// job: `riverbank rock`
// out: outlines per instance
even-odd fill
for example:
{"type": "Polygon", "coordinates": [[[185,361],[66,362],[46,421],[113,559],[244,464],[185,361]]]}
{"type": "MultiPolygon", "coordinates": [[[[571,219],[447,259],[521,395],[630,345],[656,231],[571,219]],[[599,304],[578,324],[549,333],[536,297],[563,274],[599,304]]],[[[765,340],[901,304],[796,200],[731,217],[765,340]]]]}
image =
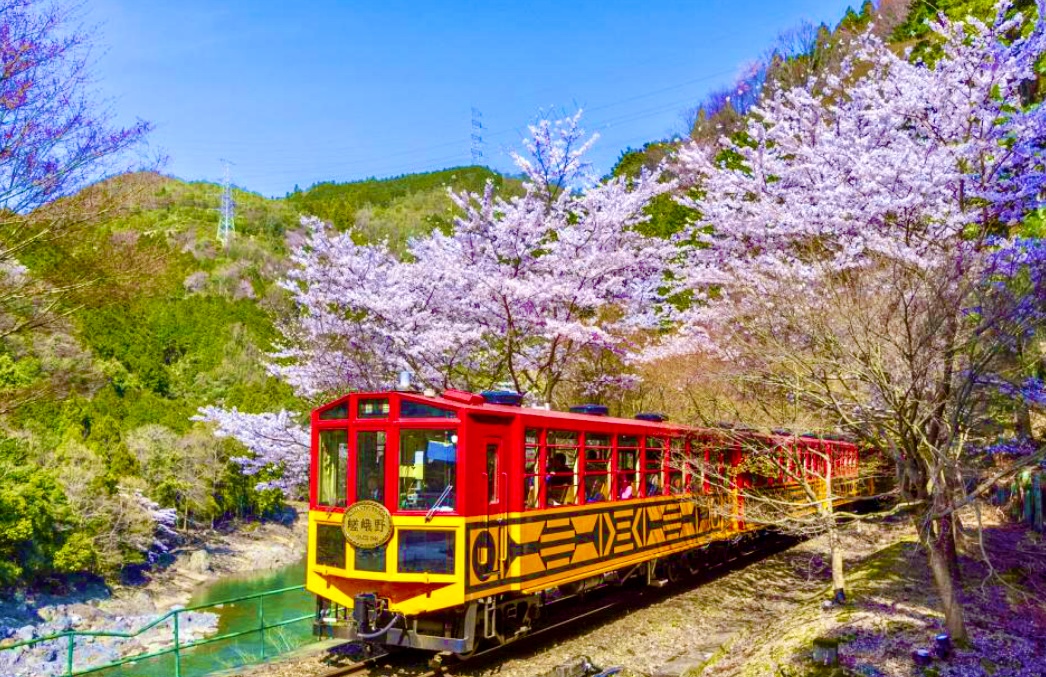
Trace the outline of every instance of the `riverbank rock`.
{"type": "Polygon", "coordinates": [[[197,573],[206,573],[211,571],[213,566],[211,555],[207,550],[197,550],[191,554],[187,563],[187,568],[191,571],[197,573]]]}
{"type": "MultiPolygon", "coordinates": [[[[295,562],[304,555],[307,536],[304,508],[287,513],[298,517],[289,525],[278,523],[254,523],[247,529],[210,532],[199,537],[194,546],[182,548],[178,557],[165,566],[148,570],[148,583],[143,586],[126,585],[109,588],[99,579],[85,580],[61,594],[38,591],[28,595],[21,589],[0,600],[0,649],[16,643],[59,634],[68,630],[132,633],[175,608],[184,606],[199,585],[227,574],[271,569],[295,562]]],[[[79,637],[75,645],[75,669],[82,670],[150,650],[159,650],[172,645],[173,625],[169,620],[134,638],[79,637]]],[[[0,652],[0,677],[57,677],[64,674],[67,639],[63,638],[0,652]]],[[[180,616],[179,624],[180,638],[187,642],[205,638],[217,632],[218,615],[193,611],[180,616]]]]}
{"type": "MultiPolygon", "coordinates": [[[[81,637],[76,640],[73,663],[78,671],[111,662],[147,651],[157,651],[173,646],[173,632],[172,621],[168,620],[135,637],[81,637]]],[[[43,641],[33,645],[0,652],[0,675],[7,677],[50,677],[64,674],[64,662],[57,659],[67,650],[67,638],[43,641]]],[[[179,620],[180,639],[184,642],[191,642],[211,635],[217,631],[218,615],[213,613],[191,612],[181,616],[179,620]]],[[[115,616],[81,629],[132,634],[156,620],[160,615],[115,616]]],[[[74,620],[71,616],[59,615],[54,621],[36,626],[25,626],[15,631],[14,638],[20,641],[58,634],[71,626],[74,620]]]]}

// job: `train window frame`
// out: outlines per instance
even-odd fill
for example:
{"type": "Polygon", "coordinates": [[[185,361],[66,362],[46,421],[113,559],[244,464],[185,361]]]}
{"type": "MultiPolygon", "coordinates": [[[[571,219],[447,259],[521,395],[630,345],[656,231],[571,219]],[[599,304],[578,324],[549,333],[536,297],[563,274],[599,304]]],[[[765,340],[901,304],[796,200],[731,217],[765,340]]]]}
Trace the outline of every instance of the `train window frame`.
{"type": "Polygon", "coordinates": [[[688,447],[687,440],[679,434],[668,437],[668,455],[666,460],[665,487],[669,495],[679,496],[687,493],[685,478],[685,470],[688,458],[687,453],[688,447]],[[678,478],[678,485],[673,481],[678,478]]]}
{"type": "Polygon", "coordinates": [[[545,471],[546,458],[545,439],[545,429],[538,427],[528,427],[524,429],[523,447],[524,451],[523,470],[524,482],[523,486],[524,510],[529,511],[544,509],[546,500],[545,471]],[[534,453],[532,470],[528,471],[531,449],[534,453]]]}
{"type": "Polygon", "coordinates": [[[313,565],[319,567],[329,567],[339,569],[347,569],[347,544],[341,529],[339,525],[333,524],[316,523],[315,547],[313,553],[313,565]]]}
{"type": "Polygon", "coordinates": [[[349,503],[348,489],[349,443],[349,428],[343,424],[335,426],[327,426],[320,428],[316,431],[316,461],[314,473],[316,478],[315,503],[318,508],[332,510],[344,510],[349,503]],[[333,434],[340,434],[344,436],[344,442],[338,446],[334,465],[331,469],[331,478],[334,484],[328,488],[327,478],[325,478],[325,458],[329,457],[330,452],[324,444],[324,437],[333,434]],[[329,502],[328,491],[334,493],[334,502],[329,502]]]}
{"type": "Polygon", "coordinates": [[[349,402],[346,398],[342,400],[332,403],[319,410],[317,417],[319,421],[347,421],[349,418],[349,402]]]}
{"type": "Polygon", "coordinates": [[[485,453],[485,461],[487,480],[487,505],[496,505],[501,503],[499,475],[500,455],[500,444],[492,441],[488,441],[484,443],[485,453]]]}
{"type": "Polygon", "coordinates": [[[396,427],[395,445],[397,462],[395,477],[395,510],[399,513],[409,514],[426,513],[435,506],[437,514],[460,514],[459,501],[464,490],[461,485],[462,477],[460,467],[464,452],[460,439],[460,427],[456,425],[439,425],[434,421],[427,424],[400,425],[396,427]],[[438,492],[441,496],[448,484],[452,487],[447,495],[437,506],[438,496],[434,496],[435,491],[417,491],[429,480],[425,469],[427,462],[422,463],[421,477],[416,476],[416,469],[419,451],[427,453],[428,445],[432,440],[426,440],[426,449],[414,451],[413,455],[406,458],[411,462],[405,464],[404,449],[406,433],[444,433],[449,443],[454,445],[454,458],[451,483],[444,481],[438,492]],[[419,505],[417,499],[406,500],[404,480],[411,477],[416,482],[414,496],[426,493],[426,501],[431,501],[419,505]],[[404,475],[405,468],[415,468],[410,475],[404,475]]]}
{"type": "Polygon", "coordinates": [[[399,531],[397,537],[396,572],[400,574],[453,575],[456,569],[457,553],[455,530],[442,529],[438,530],[411,528],[404,528],[399,531]]]}
{"type": "Polygon", "coordinates": [[[642,435],[634,434],[619,433],[614,436],[615,496],[617,500],[632,500],[640,497],[638,476],[641,461],[642,435]],[[632,453],[631,468],[621,470],[621,452],[632,453]],[[622,486],[622,478],[626,478],[631,487],[622,486]],[[622,443],[622,437],[630,441],[634,440],[634,444],[622,443]],[[628,487],[631,491],[625,491],[628,487]]]}
{"type": "Polygon", "coordinates": [[[391,402],[389,397],[359,397],[355,409],[355,419],[361,421],[380,421],[389,419],[391,415],[391,402]],[[376,405],[377,410],[372,412],[365,409],[370,405],[376,405]]]}
{"type": "Polygon", "coordinates": [[[664,475],[668,447],[666,435],[644,435],[642,437],[642,462],[640,472],[640,481],[643,497],[663,496],[665,492],[664,475]],[[659,442],[661,446],[653,446],[660,451],[656,469],[651,464],[651,439],[659,442]],[[651,478],[656,478],[656,482],[651,482],[651,478]]]}
{"type": "Polygon", "coordinates": [[[545,479],[546,488],[545,495],[547,507],[557,507],[577,505],[580,481],[578,464],[582,446],[581,431],[562,428],[550,428],[545,430],[545,446],[546,460],[556,458],[558,454],[563,454],[569,471],[546,466],[545,479]],[[568,478],[568,483],[553,481],[558,478],[568,478]],[[552,496],[554,488],[556,496],[552,496]],[[569,441],[572,435],[573,442],[569,441]],[[562,493],[558,490],[563,487],[562,493]]]}
{"type": "Polygon", "coordinates": [[[613,496],[611,480],[611,469],[615,434],[604,432],[585,431],[583,435],[581,444],[582,450],[579,464],[581,477],[577,485],[583,489],[579,498],[580,503],[589,504],[608,501],[613,496]],[[597,442],[590,442],[591,438],[595,438],[597,442]],[[591,453],[596,454],[593,458],[591,453]]]}
{"type": "Polygon", "coordinates": [[[449,419],[458,419],[457,409],[441,407],[425,402],[421,402],[408,398],[400,398],[399,403],[398,418],[402,421],[434,420],[441,421],[449,419]]]}
{"type": "Polygon", "coordinates": [[[354,467],[354,491],[351,497],[354,501],[365,500],[371,500],[385,505],[388,465],[389,435],[387,429],[382,427],[354,428],[355,436],[353,442],[351,462],[354,467]],[[366,476],[360,473],[364,466],[362,462],[363,454],[361,440],[361,436],[375,434],[375,467],[368,467],[366,476]],[[368,486],[371,476],[377,480],[376,486],[372,488],[368,486]]]}

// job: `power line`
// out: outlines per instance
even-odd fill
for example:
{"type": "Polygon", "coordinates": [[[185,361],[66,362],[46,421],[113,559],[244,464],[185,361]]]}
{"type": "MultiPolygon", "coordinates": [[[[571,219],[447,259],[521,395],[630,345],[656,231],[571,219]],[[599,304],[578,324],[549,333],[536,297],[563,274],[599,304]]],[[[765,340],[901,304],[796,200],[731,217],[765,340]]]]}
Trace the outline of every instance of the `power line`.
{"type": "MultiPolygon", "coordinates": [[[[460,152],[421,159],[417,162],[409,162],[408,157],[430,154],[443,149],[462,146],[459,140],[445,142],[367,157],[355,157],[347,161],[324,163],[326,172],[330,174],[355,170],[363,171],[369,176],[382,176],[423,171],[442,162],[466,162],[469,157],[460,152]]],[[[670,110],[695,101],[695,97],[687,96],[642,109],[619,113],[602,119],[588,118],[585,126],[591,131],[601,131],[622,124],[658,116],[670,110]]],[[[587,114],[599,111],[606,112],[621,105],[660,95],[729,74],[732,70],[713,73],[585,109],[587,114]]],[[[312,161],[308,166],[273,158],[269,169],[269,163],[251,164],[255,171],[240,179],[263,180],[291,176],[300,176],[316,165],[312,161]]],[[[516,126],[490,131],[482,123],[482,112],[473,108],[473,123],[478,123],[478,129],[472,128],[480,144],[478,149],[486,160],[490,159],[485,145],[491,137],[501,137],[512,135],[520,139],[526,136],[526,126],[516,126]]],[[[470,150],[476,150],[476,141],[470,133],[470,150]]],[[[332,174],[327,180],[338,181],[332,174]]],[[[498,143],[505,153],[509,150],[498,143]]],[[[477,164],[474,155],[472,161],[477,164]]]]}

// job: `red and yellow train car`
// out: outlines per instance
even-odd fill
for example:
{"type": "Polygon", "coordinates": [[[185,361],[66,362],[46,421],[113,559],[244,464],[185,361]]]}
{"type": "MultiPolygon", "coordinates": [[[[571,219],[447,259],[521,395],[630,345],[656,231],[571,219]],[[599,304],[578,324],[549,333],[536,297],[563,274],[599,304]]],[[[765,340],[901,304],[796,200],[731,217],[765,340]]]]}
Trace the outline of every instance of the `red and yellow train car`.
{"type": "MultiPolygon", "coordinates": [[[[695,454],[718,454],[724,463],[739,464],[742,451],[738,444],[717,445],[715,432],[665,423],[656,416],[643,420],[606,417],[599,410],[564,412],[519,407],[509,394],[482,395],[450,390],[435,398],[407,391],[349,394],[312,412],[312,453],[307,588],[318,596],[317,633],[379,644],[467,654],[485,639],[505,643],[527,632],[546,602],[595,586],[640,575],[654,582],[698,548],[746,530],[738,508],[729,519],[715,506],[736,501],[736,493],[714,492],[671,460],[695,454]]],[[[816,441],[831,453],[838,477],[857,476],[858,449],[851,443],[816,441]]]]}

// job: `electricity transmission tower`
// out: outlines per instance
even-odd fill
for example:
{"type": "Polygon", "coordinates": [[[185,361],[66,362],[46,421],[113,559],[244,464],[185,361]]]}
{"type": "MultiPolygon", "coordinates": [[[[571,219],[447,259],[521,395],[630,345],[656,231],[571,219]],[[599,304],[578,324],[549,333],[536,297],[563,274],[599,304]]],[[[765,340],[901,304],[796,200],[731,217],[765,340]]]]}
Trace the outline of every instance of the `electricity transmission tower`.
{"type": "Polygon", "coordinates": [[[473,165],[480,165],[483,160],[483,141],[482,134],[483,130],[482,119],[482,113],[476,107],[471,107],[471,132],[470,136],[471,142],[471,157],[473,165]]]}
{"type": "Polygon", "coordinates": [[[217,233],[218,240],[222,242],[223,246],[227,247],[235,232],[234,213],[235,204],[232,198],[231,186],[230,167],[231,163],[223,158],[222,162],[224,167],[223,188],[220,210],[220,218],[217,233]]]}

